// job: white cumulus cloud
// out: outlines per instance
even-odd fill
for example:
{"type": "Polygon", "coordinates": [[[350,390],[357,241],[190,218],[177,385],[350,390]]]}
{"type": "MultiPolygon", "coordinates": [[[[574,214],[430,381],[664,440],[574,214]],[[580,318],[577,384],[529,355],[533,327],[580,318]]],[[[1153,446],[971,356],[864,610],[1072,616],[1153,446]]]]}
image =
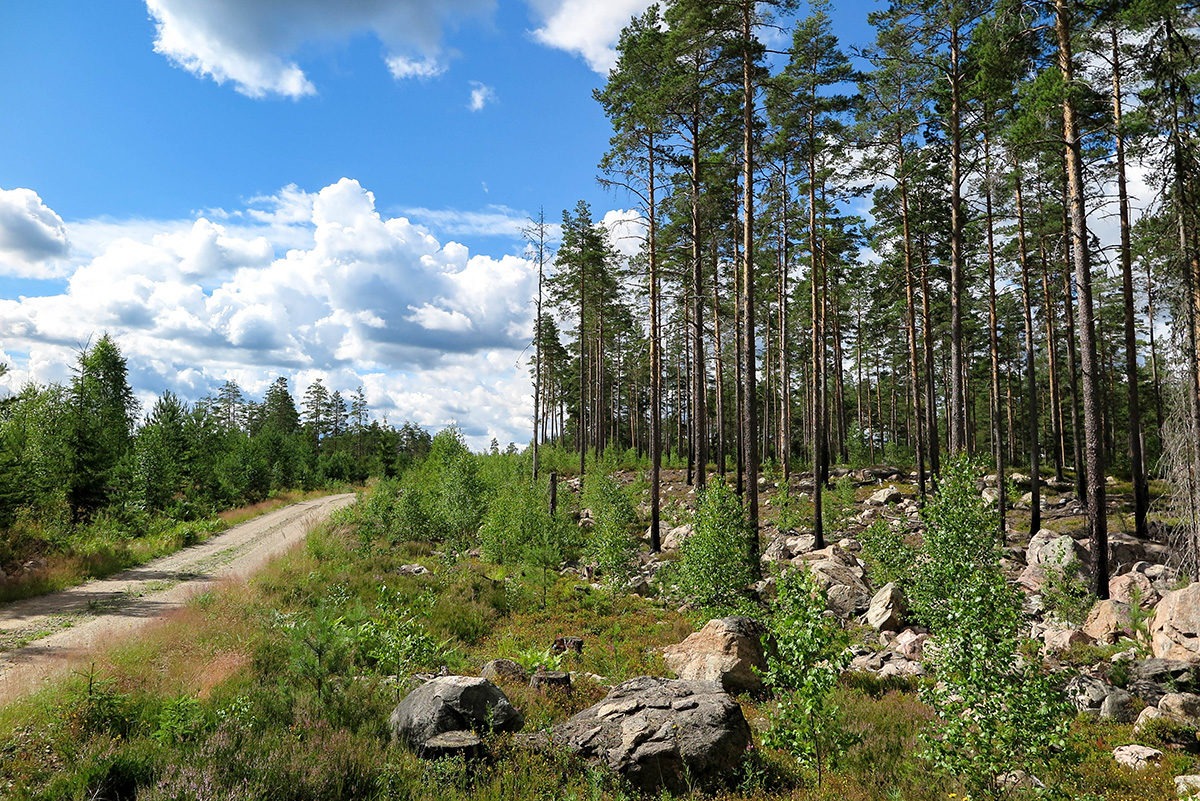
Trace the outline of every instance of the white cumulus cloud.
{"type": "Polygon", "coordinates": [[[303,46],[315,42],[343,42],[360,33],[372,33],[384,44],[386,65],[397,79],[435,76],[445,67],[442,61],[442,30],[447,21],[486,14],[492,10],[496,0],[356,0],[349,2],[313,0],[145,0],[156,27],[155,50],[192,73],[222,83],[230,82],[241,93],[256,98],[272,95],[294,98],[315,94],[316,88],[296,59],[303,46]]]}
{"type": "Polygon", "coordinates": [[[225,379],[237,380],[250,394],[260,394],[277,375],[287,376],[297,394],[316,377],[347,393],[362,383],[373,408],[396,423],[406,418],[434,426],[460,422],[481,446],[494,435],[503,442],[528,439],[513,423],[528,418],[528,380],[521,354],[528,341],[536,277],[534,265],[521,257],[474,254],[463,244],[442,240],[406,217],[387,217],[378,211],[374,195],[354,180],[343,179],[312,193],[288,186],[275,197],[253,199],[246,208],[207,214],[193,220],[68,223],[65,230],[84,229],[90,252],[72,257],[72,272],[60,294],[0,301],[0,327],[12,373],[0,379],[0,389],[17,390],[24,381],[65,381],[80,346],[107,331],[116,338],[129,362],[131,382],[139,392],[156,394],[167,388],[192,401],[216,389],[225,379]]]}
{"type": "Polygon", "coordinates": [[[615,47],[621,32],[633,16],[639,15],[650,6],[652,0],[530,0],[535,12],[540,15],[543,24],[534,31],[535,38],[544,44],[582,57],[594,71],[606,76],[616,63],[615,47]]]}
{"type": "Polygon", "coordinates": [[[61,275],[61,261],[67,254],[70,247],[66,228],[60,216],[46,205],[35,191],[24,188],[8,190],[0,188],[0,274],[19,277],[43,278],[61,275]]]}
{"type": "Polygon", "coordinates": [[[477,81],[470,81],[471,90],[468,105],[468,109],[473,112],[479,112],[488,105],[496,102],[497,96],[494,89],[487,85],[477,81]]]}

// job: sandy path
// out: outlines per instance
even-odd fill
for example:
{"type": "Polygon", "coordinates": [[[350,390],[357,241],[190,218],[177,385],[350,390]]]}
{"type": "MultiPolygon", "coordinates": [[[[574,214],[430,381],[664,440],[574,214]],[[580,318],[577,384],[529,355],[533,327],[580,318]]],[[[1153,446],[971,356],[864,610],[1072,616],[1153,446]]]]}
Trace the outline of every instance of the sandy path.
{"type": "Polygon", "coordinates": [[[304,539],[309,530],[335,510],[353,503],[355,495],[345,494],[324,497],[291,505],[234,527],[204,543],[101,580],[95,580],[68,590],[0,606],[0,705],[34,688],[81,661],[94,649],[130,635],[157,618],[184,605],[192,597],[224,579],[248,577],[272,559],[304,539]]]}

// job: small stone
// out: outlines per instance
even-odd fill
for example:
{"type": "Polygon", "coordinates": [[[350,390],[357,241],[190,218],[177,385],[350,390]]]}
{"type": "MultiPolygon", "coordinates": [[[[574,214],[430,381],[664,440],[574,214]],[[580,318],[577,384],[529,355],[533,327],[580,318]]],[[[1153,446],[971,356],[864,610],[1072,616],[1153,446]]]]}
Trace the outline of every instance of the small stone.
{"type": "Polygon", "coordinates": [[[1180,799],[1191,799],[1200,796],[1200,775],[1191,774],[1193,775],[1186,775],[1176,776],[1174,780],[1176,792],[1180,799]]]}
{"type": "Polygon", "coordinates": [[[558,692],[571,693],[572,685],[570,674],[562,671],[539,671],[530,676],[530,687],[541,694],[546,695],[553,691],[558,692]]]}
{"type": "Polygon", "coordinates": [[[1142,770],[1160,763],[1164,753],[1157,749],[1135,744],[1116,747],[1113,752],[1113,756],[1120,765],[1136,771],[1142,770]]]}
{"type": "Polygon", "coordinates": [[[433,760],[451,757],[461,757],[467,761],[471,761],[484,758],[486,754],[486,748],[482,739],[471,730],[456,730],[436,735],[427,740],[417,750],[418,757],[428,760],[433,760]]]}
{"type": "Polygon", "coordinates": [[[489,661],[482,666],[480,676],[492,682],[504,681],[523,684],[528,680],[528,673],[524,667],[512,660],[503,658],[489,661]]]}

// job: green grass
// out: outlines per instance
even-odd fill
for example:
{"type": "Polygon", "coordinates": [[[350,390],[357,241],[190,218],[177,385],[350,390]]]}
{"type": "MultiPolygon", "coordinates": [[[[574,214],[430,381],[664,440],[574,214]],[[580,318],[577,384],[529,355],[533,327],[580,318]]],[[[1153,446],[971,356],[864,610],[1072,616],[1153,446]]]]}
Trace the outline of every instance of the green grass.
{"type": "Polygon", "coordinates": [[[9,561],[22,562],[35,558],[42,559],[43,567],[21,573],[0,584],[0,604],[70,588],[91,579],[107,577],[203,542],[235,525],[297,502],[330,494],[326,491],[280,493],[263,502],[224,511],[206,519],[182,521],[159,517],[129,522],[104,514],[74,528],[62,521],[21,519],[4,535],[10,544],[7,549],[9,561]]]}
{"type": "MultiPolygon", "coordinates": [[[[311,534],[304,548],[295,549],[250,582],[210,590],[143,636],[95,656],[95,662],[53,686],[0,709],[0,797],[22,800],[99,798],[176,799],[409,799],[416,800],[632,799],[617,777],[559,751],[530,751],[507,734],[490,739],[491,761],[470,767],[454,761],[427,764],[391,742],[385,721],[404,689],[391,677],[446,667],[456,673],[477,674],[482,663],[497,656],[536,661],[559,635],[584,637],[584,653],[562,657],[561,668],[615,682],[640,675],[666,675],[660,649],[692,632],[697,622],[659,601],[612,595],[565,576],[556,579],[543,610],[538,590],[517,571],[473,559],[449,563],[428,543],[363,539],[353,510],[311,534]],[[378,660],[372,620],[404,621],[405,643],[418,645],[395,663],[378,660]],[[417,561],[432,570],[425,576],[399,576],[395,568],[417,561]]],[[[743,770],[715,797],[732,801],[762,799],[946,801],[963,793],[952,781],[935,776],[918,754],[933,713],[917,698],[917,682],[846,673],[836,693],[841,719],[855,741],[818,789],[780,752],[755,745],[743,770]]],[[[1198,768],[1193,755],[1172,752],[1163,767],[1136,776],[1114,765],[1110,751],[1132,739],[1130,727],[1079,720],[1071,754],[1057,780],[1068,798],[1173,799],[1172,776],[1198,768]]],[[[602,698],[605,688],[582,677],[571,694],[539,695],[523,685],[502,685],[527,718],[526,732],[544,729],[602,698]]],[[[753,731],[762,732],[773,702],[741,698],[753,731]]]]}

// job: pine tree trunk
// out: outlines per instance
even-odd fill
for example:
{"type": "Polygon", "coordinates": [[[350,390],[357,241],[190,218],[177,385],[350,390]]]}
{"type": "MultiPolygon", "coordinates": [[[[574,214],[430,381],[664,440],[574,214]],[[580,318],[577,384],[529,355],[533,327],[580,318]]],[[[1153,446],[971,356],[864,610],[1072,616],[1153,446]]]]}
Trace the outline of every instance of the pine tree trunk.
{"type": "Polygon", "coordinates": [[[950,288],[951,322],[950,372],[949,445],[952,454],[968,450],[966,419],[966,398],[964,382],[965,368],[963,326],[963,306],[966,296],[966,286],[963,241],[964,226],[962,204],[962,143],[961,122],[962,110],[959,30],[956,23],[951,29],[950,46],[950,178],[951,189],[950,254],[950,288]]]}
{"type": "Polygon", "coordinates": [[[1108,599],[1109,568],[1104,457],[1100,436],[1098,359],[1091,286],[1091,271],[1088,248],[1081,147],[1073,95],[1074,75],[1068,0],[1055,0],[1055,25],[1058,43],[1059,64],[1066,90],[1063,103],[1063,121],[1071,223],[1071,242],[1079,301],[1080,346],[1082,366],[1086,461],[1084,466],[1088,486],[1087,505],[1093,560],[1094,592],[1099,599],[1108,599]]]}
{"type": "Polygon", "coordinates": [[[1032,489],[1029,535],[1031,539],[1041,527],[1041,514],[1039,414],[1036,373],[1035,351],[1030,268],[1026,237],[1024,205],[1021,176],[1018,169],[1015,181],[1015,190],[1018,242],[1018,255],[1021,267],[1022,306],[1024,329],[1025,367],[1027,383],[1027,431],[1032,489]]]}
{"type": "MultiPolygon", "coordinates": [[[[1006,469],[1004,443],[1004,429],[1001,418],[999,333],[998,329],[993,199],[991,177],[991,152],[989,135],[985,132],[983,141],[985,166],[985,209],[988,275],[988,295],[990,378],[990,409],[992,449],[997,475],[999,530],[999,540],[1002,545],[1006,542],[1007,527],[1006,522],[1007,502],[1005,488],[1006,469]]],[[[990,114],[985,112],[985,125],[991,125],[990,114]]]]}
{"type": "Polygon", "coordinates": [[[754,124],[755,93],[753,82],[753,61],[751,54],[753,1],[742,0],[742,24],[743,52],[742,56],[743,106],[743,246],[742,263],[744,334],[744,392],[745,412],[743,436],[747,477],[745,499],[748,522],[748,557],[754,572],[760,571],[758,541],[759,518],[758,503],[758,455],[756,445],[758,434],[756,391],[754,285],[754,124]]]}

